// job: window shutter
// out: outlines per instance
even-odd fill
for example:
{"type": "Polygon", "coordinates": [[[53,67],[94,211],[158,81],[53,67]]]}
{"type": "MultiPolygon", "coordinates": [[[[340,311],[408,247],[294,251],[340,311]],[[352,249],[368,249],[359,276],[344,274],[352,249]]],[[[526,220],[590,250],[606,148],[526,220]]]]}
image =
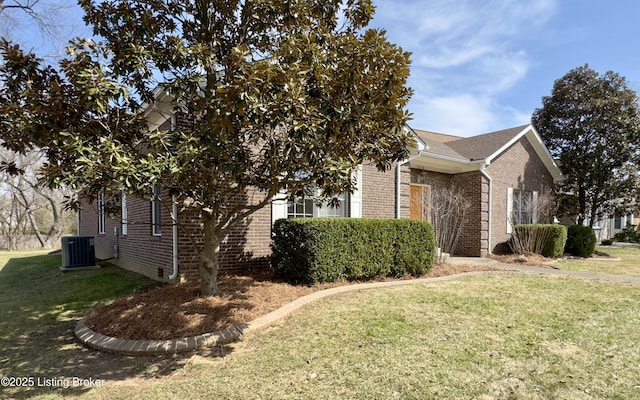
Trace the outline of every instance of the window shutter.
{"type": "Polygon", "coordinates": [[[282,193],[277,194],[272,201],[272,225],[277,219],[287,218],[287,199],[286,194],[282,193]]]}
{"type": "Polygon", "coordinates": [[[507,188],[507,192],[506,223],[506,233],[512,233],[512,228],[511,221],[513,210],[513,188],[507,188]]]}
{"type": "Polygon", "coordinates": [[[533,225],[538,223],[538,193],[537,191],[533,191],[532,196],[532,221],[533,225]]]}
{"type": "Polygon", "coordinates": [[[127,197],[126,193],[122,192],[121,205],[121,234],[125,237],[128,233],[128,216],[127,201],[127,197]]]}
{"type": "Polygon", "coordinates": [[[352,179],[356,179],[356,184],[355,188],[353,192],[349,197],[350,203],[350,218],[362,218],[362,166],[360,166],[352,172],[352,179]]]}

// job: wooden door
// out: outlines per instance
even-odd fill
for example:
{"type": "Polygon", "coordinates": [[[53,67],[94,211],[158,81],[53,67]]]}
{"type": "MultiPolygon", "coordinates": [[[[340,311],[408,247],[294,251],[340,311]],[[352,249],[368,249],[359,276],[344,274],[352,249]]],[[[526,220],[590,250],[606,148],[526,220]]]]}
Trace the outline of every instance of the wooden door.
{"type": "Polygon", "coordinates": [[[430,221],[430,186],[422,185],[410,185],[410,214],[409,218],[412,220],[430,221]]]}

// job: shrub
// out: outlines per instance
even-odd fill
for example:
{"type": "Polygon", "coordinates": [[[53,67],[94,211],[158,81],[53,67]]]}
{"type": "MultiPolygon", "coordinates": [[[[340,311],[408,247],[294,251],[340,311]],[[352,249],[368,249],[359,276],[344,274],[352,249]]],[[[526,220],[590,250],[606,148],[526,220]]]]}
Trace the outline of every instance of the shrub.
{"type": "Polygon", "coordinates": [[[640,243],[640,234],[635,229],[633,225],[627,224],[628,225],[619,232],[615,233],[614,239],[619,242],[640,243]]]}
{"type": "Polygon", "coordinates": [[[333,218],[318,218],[306,219],[280,219],[274,224],[272,248],[272,264],[278,276],[293,282],[305,283],[332,282],[342,278],[351,279],[367,279],[380,276],[400,276],[405,274],[422,275],[434,265],[435,245],[433,230],[430,224],[418,221],[400,220],[333,218]]]}
{"type": "Polygon", "coordinates": [[[513,251],[520,254],[527,252],[538,254],[548,257],[557,258],[562,256],[563,254],[567,238],[567,227],[555,224],[527,224],[523,225],[514,225],[512,236],[510,243],[513,251]]]}
{"type": "Polygon", "coordinates": [[[572,225],[568,227],[567,240],[565,250],[566,252],[579,257],[587,257],[591,255],[595,249],[596,237],[592,228],[580,225],[572,225]]]}
{"type": "Polygon", "coordinates": [[[603,239],[601,242],[602,245],[611,245],[613,244],[613,240],[611,239],[603,239]]]}

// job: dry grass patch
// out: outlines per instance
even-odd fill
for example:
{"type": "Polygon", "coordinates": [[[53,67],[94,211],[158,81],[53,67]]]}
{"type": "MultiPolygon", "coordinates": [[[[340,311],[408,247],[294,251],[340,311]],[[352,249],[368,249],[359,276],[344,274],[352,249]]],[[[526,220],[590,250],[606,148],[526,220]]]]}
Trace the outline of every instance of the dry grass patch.
{"type": "Polygon", "coordinates": [[[538,267],[547,268],[554,268],[549,264],[557,260],[556,259],[550,258],[545,257],[538,254],[530,253],[525,254],[526,261],[522,261],[519,257],[521,256],[517,254],[512,254],[500,255],[492,254],[488,256],[502,263],[511,264],[519,264],[538,267]]]}

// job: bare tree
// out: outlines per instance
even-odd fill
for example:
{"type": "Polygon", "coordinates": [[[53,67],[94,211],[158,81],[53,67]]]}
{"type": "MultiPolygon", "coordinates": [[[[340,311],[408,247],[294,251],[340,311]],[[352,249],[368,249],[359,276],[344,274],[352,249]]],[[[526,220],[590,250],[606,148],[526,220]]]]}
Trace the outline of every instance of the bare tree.
{"type": "Polygon", "coordinates": [[[535,229],[531,229],[517,225],[528,225],[539,222],[546,223],[551,223],[556,214],[557,208],[557,203],[550,191],[540,193],[535,200],[533,196],[523,196],[520,200],[522,203],[519,208],[526,211],[520,213],[530,216],[530,220],[523,221],[516,216],[515,213],[509,216],[509,222],[513,227],[509,244],[513,253],[524,255],[529,253],[542,254],[547,243],[554,231],[541,227],[535,229]]]}
{"type": "Polygon", "coordinates": [[[0,246],[9,250],[17,250],[19,241],[23,237],[28,225],[25,212],[19,205],[13,189],[9,186],[4,186],[0,193],[0,235],[2,239],[0,246]]]}
{"type": "Polygon", "coordinates": [[[55,246],[65,230],[65,225],[69,218],[69,212],[64,210],[63,205],[64,198],[69,195],[68,190],[64,189],[53,190],[42,186],[36,173],[43,161],[43,154],[35,150],[24,155],[20,155],[6,150],[1,150],[0,155],[0,163],[13,163],[22,173],[13,175],[3,171],[0,175],[0,183],[4,189],[0,195],[0,200],[5,207],[0,224],[2,224],[1,232],[9,241],[11,249],[17,249],[19,238],[29,235],[34,235],[42,248],[50,248],[55,246]]]}
{"type": "MultiPolygon", "coordinates": [[[[436,190],[432,193],[431,204],[431,222],[435,233],[437,246],[441,249],[441,253],[451,254],[455,249],[465,224],[468,221],[467,214],[471,204],[465,196],[462,189],[452,184],[449,188],[436,190]]],[[[435,261],[442,262],[442,259],[435,261]]]]}
{"type": "Polygon", "coordinates": [[[73,13],[74,8],[78,7],[74,1],[64,0],[0,0],[0,36],[25,48],[32,48],[42,46],[47,48],[48,56],[56,58],[62,55],[69,38],[77,36],[81,33],[85,35],[80,13],[73,13]]]}

